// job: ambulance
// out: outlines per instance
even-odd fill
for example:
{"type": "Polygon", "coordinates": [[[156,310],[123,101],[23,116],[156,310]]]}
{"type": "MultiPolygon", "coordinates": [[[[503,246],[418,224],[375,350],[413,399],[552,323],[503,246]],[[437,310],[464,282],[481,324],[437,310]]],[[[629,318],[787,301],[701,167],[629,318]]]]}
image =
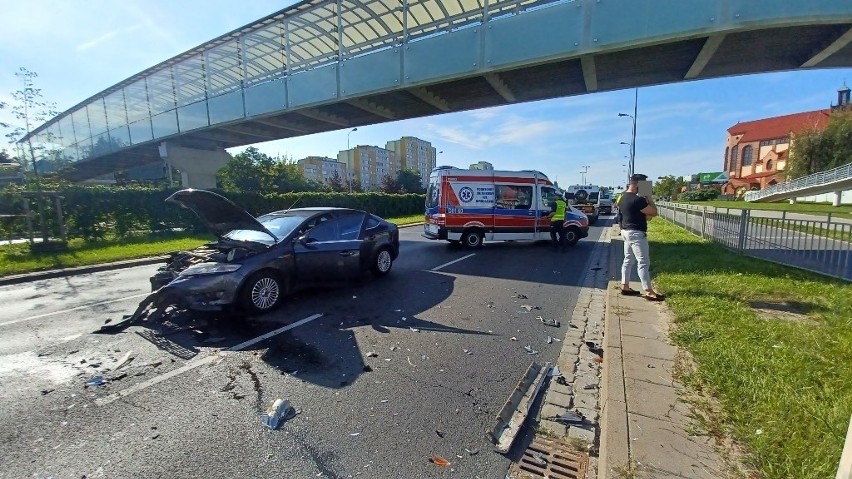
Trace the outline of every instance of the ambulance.
{"type": "MultiPolygon", "coordinates": [[[[504,171],[459,169],[448,165],[432,169],[427,189],[425,207],[424,237],[436,240],[444,240],[470,248],[480,247],[486,241],[550,241],[550,204],[556,196],[562,194],[543,173],[536,171],[504,171]]],[[[567,207],[565,220],[566,236],[571,247],[588,235],[589,221],[585,214],[573,207],[567,207]]]]}

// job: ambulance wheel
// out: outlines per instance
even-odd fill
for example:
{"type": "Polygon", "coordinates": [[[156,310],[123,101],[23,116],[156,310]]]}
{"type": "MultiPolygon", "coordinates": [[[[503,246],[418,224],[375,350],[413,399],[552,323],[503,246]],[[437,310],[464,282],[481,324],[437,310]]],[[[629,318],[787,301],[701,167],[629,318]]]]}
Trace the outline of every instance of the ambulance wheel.
{"type": "Polygon", "coordinates": [[[566,229],[565,234],[566,240],[568,245],[573,247],[577,244],[580,239],[580,231],[578,227],[573,226],[566,229]]]}
{"type": "Polygon", "coordinates": [[[461,242],[465,247],[470,248],[477,248],[482,246],[484,239],[483,235],[480,231],[476,230],[468,230],[464,232],[461,238],[461,242]]]}

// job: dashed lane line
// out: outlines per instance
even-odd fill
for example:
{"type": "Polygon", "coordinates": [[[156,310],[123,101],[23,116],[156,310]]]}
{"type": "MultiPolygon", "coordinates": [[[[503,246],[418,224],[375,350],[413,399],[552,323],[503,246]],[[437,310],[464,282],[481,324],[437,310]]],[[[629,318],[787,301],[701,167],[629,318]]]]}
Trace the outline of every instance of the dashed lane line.
{"type": "Polygon", "coordinates": [[[475,252],[465,256],[443,264],[431,269],[431,271],[438,271],[446,267],[464,260],[471,257],[475,256],[475,252]]]}
{"type": "Polygon", "coordinates": [[[209,364],[223,356],[231,352],[240,351],[266,339],[290,330],[319,318],[323,314],[315,314],[298,321],[260,336],[231,347],[218,353],[191,361],[181,367],[134,385],[123,390],[101,398],[96,398],[95,403],[99,406],[103,406],[142,390],[202,366],[209,364]]]}

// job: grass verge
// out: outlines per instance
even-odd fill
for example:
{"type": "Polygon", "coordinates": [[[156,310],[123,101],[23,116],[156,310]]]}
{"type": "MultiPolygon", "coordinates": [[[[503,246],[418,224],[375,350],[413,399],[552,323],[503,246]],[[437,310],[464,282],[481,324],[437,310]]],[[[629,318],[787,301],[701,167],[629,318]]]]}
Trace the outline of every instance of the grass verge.
{"type": "MultiPolygon", "coordinates": [[[[62,252],[36,253],[31,252],[27,244],[0,245],[0,276],[45,270],[83,266],[160,255],[175,251],[191,249],[214,239],[214,236],[171,233],[167,235],[151,234],[122,239],[112,239],[95,242],[87,242],[80,239],[70,239],[68,250],[62,252]]],[[[423,221],[423,214],[387,219],[393,224],[409,224],[423,221]]]]}
{"type": "Polygon", "coordinates": [[[681,378],[693,391],[718,399],[719,409],[713,414],[720,427],[731,432],[749,451],[749,466],[761,472],[764,478],[823,478],[835,475],[852,407],[852,290],[848,283],[738,255],[701,239],[666,221],[651,221],[649,232],[656,283],[667,296],[667,305],[676,318],[672,338],[675,343],[689,351],[695,359],[698,368],[683,373],[681,378]]]}

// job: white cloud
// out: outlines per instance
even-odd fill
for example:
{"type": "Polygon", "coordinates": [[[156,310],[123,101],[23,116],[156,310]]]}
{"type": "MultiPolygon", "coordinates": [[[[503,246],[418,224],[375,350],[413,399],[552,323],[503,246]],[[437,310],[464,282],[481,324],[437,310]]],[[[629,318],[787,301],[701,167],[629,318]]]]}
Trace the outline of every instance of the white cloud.
{"type": "Polygon", "coordinates": [[[94,39],[78,45],[74,48],[78,51],[84,51],[93,48],[102,43],[116,36],[120,31],[112,31],[94,39]]]}

